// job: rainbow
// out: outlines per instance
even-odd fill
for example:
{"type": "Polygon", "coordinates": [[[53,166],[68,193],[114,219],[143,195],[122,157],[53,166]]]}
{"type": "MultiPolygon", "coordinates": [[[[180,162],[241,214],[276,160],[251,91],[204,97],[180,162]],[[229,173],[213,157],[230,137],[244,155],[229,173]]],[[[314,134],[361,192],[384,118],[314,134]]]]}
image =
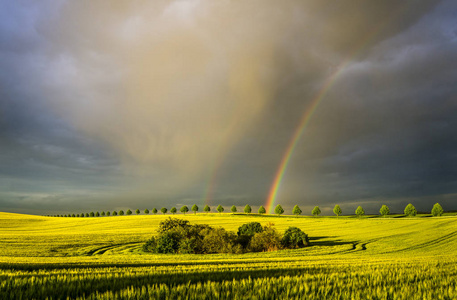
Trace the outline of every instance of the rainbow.
{"type": "MultiPolygon", "coordinates": [[[[386,22],[381,23],[373,30],[361,41],[360,46],[355,48],[346,58],[326,80],[312,101],[309,107],[304,113],[287,147],[275,176],[269,192],[265,206],[268,213],[273,213],[275,203],[280,186],[289,163],[290,159],[301,136],[317,108],[332,86],[335,81],[356,54],[367,45],[369,41],[387,25],[389,20],[384,21],[386,22]]],[[[409,7],[405,5],[401,8],[391,14],[392,18],[397,18],[409,7]]]]}
{"type": "Polygon", "coordinates": [[[305,112],[302,117],[287,147],[280,164],[269,192],[266,204],[266,209],[269,214],[273,213],[275,202],[278,192],[280,186],[294,150],[302,134],[320,103],[344,68],[349,62],[349,60],[343,63],[328,77],[323,86],[318,93],[313,99],[309,107],[305,112]]]}

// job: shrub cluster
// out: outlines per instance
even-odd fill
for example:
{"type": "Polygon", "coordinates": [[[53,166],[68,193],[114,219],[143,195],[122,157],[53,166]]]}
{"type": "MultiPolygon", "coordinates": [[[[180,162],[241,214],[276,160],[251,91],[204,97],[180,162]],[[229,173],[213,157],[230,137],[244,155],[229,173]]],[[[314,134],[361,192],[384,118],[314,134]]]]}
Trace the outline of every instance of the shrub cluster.
{"type": "Polygon", "coordinates": [[[165,253],[187,253],[200,254],[223,253],[235,253],[256,252],[273,251],[283,249],[301,248],[309,245],[309,240],[307,235],[300,229],[296,227],[291,227],[281,236],[271,223],[264,226],[257,222],[246,223],[240,226],[237,233],[227,231],[221,227],[216,228],[205,224],[198,224],[192,225],[186,220],[173,218],[169,218],[160,223],[157,237],[153,237],[143,245],[144,252],[165,253]]]}

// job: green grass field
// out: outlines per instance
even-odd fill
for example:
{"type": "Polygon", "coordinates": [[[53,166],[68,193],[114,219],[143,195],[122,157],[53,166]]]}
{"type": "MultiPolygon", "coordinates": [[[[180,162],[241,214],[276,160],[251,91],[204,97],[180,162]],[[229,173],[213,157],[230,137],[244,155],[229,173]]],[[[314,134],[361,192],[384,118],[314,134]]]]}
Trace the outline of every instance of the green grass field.
{"type": "Polygon", "coordinates": [[[308,234],[312,245],[302,249],[260,253],[195,255],[148,254],[141,251],[142,244],[154,234],[159,222],[171,215],[151,215],[81,218],[47,217],[0,213],[0,299],[112,299],[185,298],[206,299],[272,299],[276,298],[319,299],[457,299],[457,216],[404,218],[400,217],[381,218],[368,216],[363,218],[345,217],[314,217],[270,216],[219,214],[175,215],[195,223],[204,223],[234,231],[242,224],[255,221],[265,224],[271,221],[281,233],[290,226],[297,226],[308,234]]]}

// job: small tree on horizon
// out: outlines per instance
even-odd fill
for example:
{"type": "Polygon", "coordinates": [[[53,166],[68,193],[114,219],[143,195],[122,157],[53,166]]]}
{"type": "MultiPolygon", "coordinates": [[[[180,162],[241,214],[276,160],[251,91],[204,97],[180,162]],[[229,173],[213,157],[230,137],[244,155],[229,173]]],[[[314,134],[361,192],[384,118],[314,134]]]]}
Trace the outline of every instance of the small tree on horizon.
{"type": "Polygon", "coordinates": [[[337,217],[342,214],[342,211],[339,205],[335,205],[334,209],[333,210],[334,214],[338,216],[337,217]]]}
{"type": "Polygon", "coordinates": [[[203,210],[207,213],[211,211],[211,208],[207,205],[206,204],[203,210]]]}
{"type": "Polygon", "coordinates": [[[231,208],[231,212],[234,213],[238,212],[237,211],[237,209],[235,205],[234,204],[231,208]]]}
{"type": "Polygon", "coordinates": [[[108,211],[106,214],[106,216],[110,216],[111,213],[108,211]]]}
{"type": "Polygon", "coordinates": [[[126,213],[127,215],[131,215],[132,213],[132,212],[129,208],[126,213]]]}
{"type": "Polygon", "coordinates": [[[101,216],[105,216],[107,214],[103,211],[102,210],[101,216]]]}
{"type": "Polygon", "coordinates": [[[315,206],[312,211],[312,215],[315,216],[316,216],[320,215],[321,211],[319,207],[317,206],[315,206]]]}
{"type": "Polygon", "coordinates": [[[251,209],[250,205],[246,205],[244,209],[244,212],[248,214],[251,213],[252,209],[251,209]]]}
{"type": "Polygon", "coordinates": [[[177,212],[177,209],[174,207],[172,207],[170,211],[173,215],[177,212]]]}
{"type": "Polygon", "coordinates": [[[147,209],[145,209],[144,212],[145,214],[149,214],[149,210],[147,209]]]}
{"type": "Polygon", "coordinates": [[[161,207],[161,212],[164,214],[166,214],[168,210],[166,209],[168,208],[163,207],[162,209],[161,207]]]}
{"type": "Polygon", "coordinates": [[[416,208],[410,203],[405,207],[404,214],[407,216],[416,216],[417,212],[416,208]]]}
{"type": "Polygon", "coordinates": [[[185,215],[189,210],[187,206],[185,205],[181,207],[180,212],[181,212],[185,215]]]}
{"type": "Polygon", "coordinates": [[[355,212],[355,214],[359,217],[363,216],[365,213],[362,207],[360,206],[358,206],[355,212]]]}
{"type": "Polygon", "coordinates": [[[217,210],[220,214],[221,213],[224,211],[224,208],[220,205],[218,205],[217,210]]]}
{"type": "Polygon", "coordinates": [[[386,205],[382,205],[382,207],[380,209],[380,214],[384,217],[386,217],[390,212],[390,210],[388,206],[386,205]]]}
{"type": "Polygon", "coordinates": [[[153,208],[152,212],[154,213],[152,214],[157,214],[158,212],[159,211],[155,208],[153,208]]]}
{"type": "Polygon", "coordinates": [[[295,205],[293,209],[293,214],[298,215],[299,215],[303,212],[302,211],[299,207],[298,205],[295,205]]]}
{"type": "Polygon", "coordinates": [[[100,217],[100,213],[97,211],[95,215],[96,217],[100,217]]]}
{"type": "Polygon", "coordinates": [[[195,215],[199,209],[199,207],[195,204],[194,204],[191,209],[194,213],[195,215]]]}
{"type": "Polygon", "coordinates": [[[72,217],[75,217],[75,214],[72,214],[72,217]]]}
{"type": "Polygon", "coordinates": [[[260,206],[258,210],[258,213],[261,214],[265,214],[266,213],[266,209],[262,206],[260,206]]]}
{"type": "Polygon", "coordinates": [[[89,216],[92,217],[96,216],[95,215],[94,212],[90,212],[89,216]]]}
{"type": "Polygon", "coordinates": [[[138,216],[140,214],[140,210],[138,209],[135,211],[138,216]]]}
{"type": "Polygon", "coordinates": [[[85,217],[89,217],[89,213],[87,213],[86,212],[85,217]]]}
{"type": "Polygon", "coordinates": [[[122,210],[120,210],[119,213],[120,216],[124,215],[124,211],[122,210]]]}
{"type": "Polygon", "coordinates": [[[443,208],[442,207],[439,203],[438,203],[434,204],[434,205],[431,211],[431,212],[433,216],[441,216],[444,212],[443,208]]]}
{"type": "Polygon", "coordinates": [[[117,216],[119,214],[115,211],[113,211],[113,216],[117,216]]]}
{"type": "Polygon", "coordinates": [[[275,213],[279,215],[283,214],[284,212],[284,210],[281,205],[278,204],[275,209],[275,213]]]}

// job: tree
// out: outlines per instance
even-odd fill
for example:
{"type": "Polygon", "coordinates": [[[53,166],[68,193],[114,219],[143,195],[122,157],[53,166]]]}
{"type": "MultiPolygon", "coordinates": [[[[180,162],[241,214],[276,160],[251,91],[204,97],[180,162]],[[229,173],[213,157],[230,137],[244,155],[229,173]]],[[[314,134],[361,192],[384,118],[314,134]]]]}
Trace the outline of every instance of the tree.
{"type": "Polygon", "coordinates": [[[431,212],[433,216],[440,216],[442,215],[444,211],[442,207],[439,203],[435,203],[433,207],[431,212]]]}
{"type": "Polygon", "coordinates": [[[108,211],[106,214],[106,216],[110,216],[111,213],[108,211]]]}
{"type": "Polygon", "coordinates": [[[98,217],[100,217],[100,213],[98,212],[96,212],[95,216],[98,217]]]}
{"type": "Polygon", "coordinates": [[[355,212],[355,214],[359,217],[363,216],[365,213],[362,207],[360,206],[358,206],[355,212]]]}
{"type": "Polygon", "coordinates": [[[135,211],[137,215],[140,214],[140,210],[138,209],[135,211]]]}
{"type": "Polygon", "coordinates": [[[405,207],[404,214],[407,216],[416,216],[417,212],[416,208],[410,203],[411,204],[409,204],[405,207]]]}
{"type": "Polygon", "coordinates": [[[90,212],[89,216],[92,217],[96,216],[95,215],[94,212],[90,212]]]}
{"type": "Polygon", "coordinates": [[[263,231],[263,228],[259,222],[251,222],[241,225],[238,229],[237,236],[245,235],[249,235],[251,236],[255,234],[255,233],[259,233],[263,231]]]}
{"type": "Polygon", "coordinates": [[[309,245],[309,240],[307,235],[300,229],[296,227],[289,227],[285,232],[281,242],[282,242],[282,245],[286,248],[299,248],[304,247],[309,245]]]}
{"type": "Polygon", "coordinates": [[[131,215],[132,213],[132,212],[129,208],[126,213],[127,215],[131,215]]]}
{"type": "Polygon", "coordinates": [[[75,217],[75,214],[70,215],[73,217],[75,217]]]}
{"type": "Polygon", "coordinates": [[[191,209],[194,213],[195,215],[196,213],[199,209],[199,207],[195,204],[194,204],[191,209]]]}
{"type": "Polygon", "coordinates": [[[186,214],[189,210],[187,206],[185,205],[181,207],[180,212],[183,212],[181,213],[186,214]]]}
{"type": "Polygon", "coordinates": [[[265,214],[266,212],[265,208],[262,206],[260,206],[258,210],[258,213],[261,214],[265,214]]]}
{"type": "Polygon", "coordinates": [[[334,214],[338,215],[336,216],[339,217],[342,213],[342,211],[339,205],[335,205],[334,209],[333,210],[334,214]]]}
{"type": "Polygon", "coordinates": [[[103,211],[102,210],[101,216],[105,216],[107,214],[103,211]]]}
{"type": "Polygon", "coordinates": [[[152,214],[157,214],[158,210],[155,208],[153,208],[152,212],[154,213],[152,214]]]}
{"type": "Polygon", "coordinates": [[[298,215],[299,215],[303,212],[302,211],[299,207],[298,205],[295,205],[293,209],[293,214],[298,215]]]}
{"type": "Polygon", "coordinates": [[[206,213],[210,212],[211,210],[211,208],[207,205],[205,205],[204,210],[206,213]]]}
{"type": "Polygon", "coordinates": [[[177,209],[174,207],[172,207],[170,211],[173,215],[174,214],[177,212],[177,209]]]}
{"type": "Polygon", "coordinates": [[[251,213],[252,209],[251,209],[250,205],[246,205],[244,209],[244,212],[247,213],[251,213]]]}
{"type": "Polygon", "coordinates": [[[144,212],[145,214],[149,214],[149,210],[147,209],[145,209],[144,212]]]}
{"type": "Polygon", "coordinates": [[[85,217],[89,217],[89,213],[87,213],[86,212],[85,217]]]}
{"type": "Polygon", "coordinates": [[[124,211],[122,210],[120,210],[119,213],[120,216],[124,215],[124,211]]]}
{"type": "Polygon", "coordinates": [[[275,213],[279,215],[283,214],[284,212],[284,210],[281,205],[278,204],[275,209],[275,213]]]}
{"type": "Polygon", "coordinates": [[[314,216],[318,216],[321,212],[320,208],[317,206],[315,206],[312,211],[312,215],[314,216]]]}
{"type": "Polygon", "coordinates": [[[384,217],[386,217],[390,212],[390,210],[388,206],[386,205],[382,205],[382,207],[380,209],[380,214],[384,217]]]}
{"type": "Polygon", "coordinates": [[[85,214],[83,213],[79,216],[81,217],[85,217],[85,214]]]}
{"type": "Polygon", "coordinates": [[[80,214],[77,214],[76,217],[80,217],[80,214]]]}
{"type": "Polygon", "coordinates": [[[234,213],[238,212],[237,211],[237,209],[235,205],[234,204],[231,208],[231,212],[234,213]]]}
{"type": "Polygon", "coordinates": [[[113,216],[117,216],[119,214],[115,211],[113,211],[113,216]]]}
{"type": "Polygon", "coordinates": [[[168,210],[166,209],[168,208],[163,207],[162,209],[161,207],[161,212],[164,214],[166,214],[168,210]]]}

